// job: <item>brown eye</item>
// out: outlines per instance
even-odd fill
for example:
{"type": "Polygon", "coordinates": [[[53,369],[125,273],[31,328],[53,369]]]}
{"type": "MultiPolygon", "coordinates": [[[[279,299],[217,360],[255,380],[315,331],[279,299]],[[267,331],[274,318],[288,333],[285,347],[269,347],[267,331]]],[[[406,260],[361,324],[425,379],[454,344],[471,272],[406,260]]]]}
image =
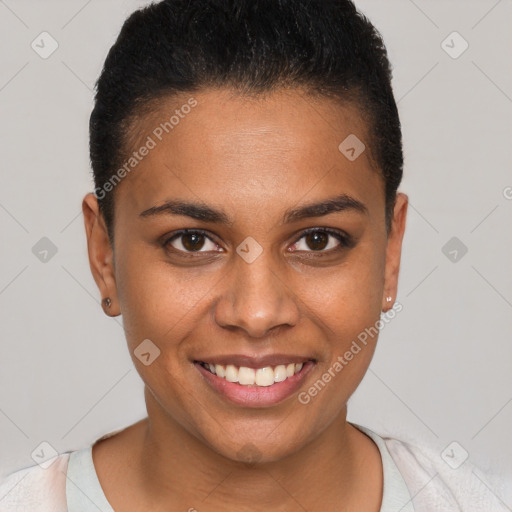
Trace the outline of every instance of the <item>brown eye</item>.
{"type": "Polygon", "coordinates": [[[351,237],[343,232],[327,228],[315,228],[304,232],[300,238],[294,243],[291,249],[292,251],[311,252],[330,252],[330,250],[339,250],[348,247],[353,247],[354,243],[351,237]]]}
{"type": "Polygon", "coordinates": [[[329,235],[323,232],[318,231],[309,233],[304,237],[309,248],[313,250],[320,250],[325,249],[328,243],[329,235]]]}
{"type": "Polygon", "coordinates": [[[182,235],[182,244],[186,250],[192,251],[196,251],[201,249],[204,245],[205,239],[204,235],[199,234],[195,233],[189,233],[182,235]]]}
{"type": "Polygon", "coordinates": [[[199,252],[218,251],[219,247],[216,243],[211,240],[207,235],[200,231],[185,230],[175,234],[164,242],[164,247],[169,248],[169,246],[177,252],[199,252]],[[205,248],[205,250],[201,249],[205,248]]]}

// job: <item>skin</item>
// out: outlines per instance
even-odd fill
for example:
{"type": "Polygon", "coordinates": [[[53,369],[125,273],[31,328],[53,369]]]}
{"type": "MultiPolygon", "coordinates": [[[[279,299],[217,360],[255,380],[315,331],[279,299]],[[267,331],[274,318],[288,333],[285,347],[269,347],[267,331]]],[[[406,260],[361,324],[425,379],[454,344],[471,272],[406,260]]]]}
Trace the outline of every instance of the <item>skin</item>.
{"type": "MultiPolygon", "coordinates": [[[[384,182],[372,159],[367,127],[356,106],[335,104],[329,99],[308,97],[296,90],[280,90],[264,97],[250,98],[222,90],[203,90],[193,95],[198,103],[115,189],[114,247],[109,244],[105,223],[93,193],[84,197],[83,208],[91,270],[103,298],[111,297],[112,305],[104,310],[111,316],[122,314],[128,346],[135,366],[144,382],[148,417],[94,446],[93,457],[100,484],[116,512],[150,508],[154,510],[243,511],[318,511],[379,510],[382,496],[382,462],[374,441],[346,422],[346,403],[362,379],[374,354],[376,336],[305,406],[298,401],[296,393],[274,406],[251,408],[233,404],[210,387],[191,361],[217,355],[285,353],[316,359],[299,392],[306,390],[322,376],[365,328],[373,326],[393,303],[385,301],[388,295],[395,299],[407,209],[407,195],[397,194],[390,233],[385,230],[384,182]],[[231,222],[227,225],[168,214],[140,217],[141,212],[171,199],[201,202],[224,212],[231,222]],[[283,224],[284,211],[341,194],[349,195],[366,205],[367,213],[345,210],[283,224]],[[178,237],[165,249],[162,238],[184,228],[205,230],[212,238],[190,257],[183,256],[187,239],[178,237]],[[325,233],[323,249],[301,234],[306,229],[324,227],[345,231],[356,240],[352,247],[343,247],[337,239],[325,233]],[[351,163],[337,147],[352,132],[366,144],[366,150],[351,163]],[[162,353],[147,367],[132,354],[144,338],[152,340],[162,353]],[[235,250],[250,235],[263,249],[262,255],[248,265],[235,250]],[[246,453],[253,454],[257,461],[244,463],[246,453]]],[[[153,113],[138,121],[132,133],[130,151],[136,150],[157,125],[191,96],[163,99],[153,113]]]]}

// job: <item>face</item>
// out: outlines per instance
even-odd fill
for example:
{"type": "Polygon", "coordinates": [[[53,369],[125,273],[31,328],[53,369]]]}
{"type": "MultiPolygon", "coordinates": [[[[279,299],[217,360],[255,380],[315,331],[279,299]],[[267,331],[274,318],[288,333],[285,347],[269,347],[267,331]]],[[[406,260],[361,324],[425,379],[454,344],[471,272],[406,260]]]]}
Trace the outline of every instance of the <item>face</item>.
{"type": "Polygon", "coordinates": [[[112,298],[111,314],[121,313],[132,360],[146,385],[149,417],[179,426],[214,451],[232,459],[245,459],[248,446],[266,460],[276,460],[296,451],[319,436],[328,425],[345,413],[346,402],[364,376],[373,354],[377,336],[361,342],[361,333],[377,323],[387,295],[395,298],[402,236],[405,226],[406,196],[398,195],[391,232],[386,233],[384,183],[371,158],[368,131],[355,106],[335,104],[328,99],[312,99],[296,91],[282,91],[255,99],[235,95],[226,90],[208,90],[163,101],[157,110],[137,122],[130,152],[139,151],[140,160],[115,188],[114,250],[108,243],[106,229],[92,194],[83,199],[91,267],[103,297],[112,298]],[[367,147],[355,160],[350,149],[344,153],[337,147],[352,133],[367,147]],[[178,113],[167,133],[162,126],[177,109],[178,113]]]}

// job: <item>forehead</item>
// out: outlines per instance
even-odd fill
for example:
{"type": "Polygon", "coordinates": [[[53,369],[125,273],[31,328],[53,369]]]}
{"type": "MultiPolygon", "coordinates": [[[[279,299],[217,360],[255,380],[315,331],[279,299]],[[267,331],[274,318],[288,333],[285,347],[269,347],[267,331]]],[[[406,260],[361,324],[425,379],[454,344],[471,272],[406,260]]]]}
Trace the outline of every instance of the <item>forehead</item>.
{"type": "Polygon", "coordinates": [[[139,211],[179,195],[209,203],[213,195],[217,204],[250,205],[256,201],[271,208],[275,205],[287,206],[306,195],[310,198],[336,192],[365,196],[366,201],[383,195],[382,179],[373,162],[367,126],[356,105],[311,96],[296,90],[280,90],[264,96],[247,97],[228,90],[208,90],[166,98],[153,105],[151,111],[138,117],[132,124],[126,160],[135,152],[139,153],[137,164],[116,190],[116,202],[125,200],[139,211]],[[353,160],[352,146],[360,155],[353,160]]]}

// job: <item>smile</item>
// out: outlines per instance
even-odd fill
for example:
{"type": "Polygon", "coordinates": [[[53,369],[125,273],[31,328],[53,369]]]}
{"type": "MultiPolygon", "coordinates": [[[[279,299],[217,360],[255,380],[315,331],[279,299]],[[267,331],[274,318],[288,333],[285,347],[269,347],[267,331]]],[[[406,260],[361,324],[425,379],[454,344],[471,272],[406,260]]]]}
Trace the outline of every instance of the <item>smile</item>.
{"type": "Polygon", "coordinates": [[[199,362],[203,367],[213,374],[232,383],[238,383],[245,386],[256,386],[267,387],[279,382],[282,382],[298,373],[302,370],[304,363],[297,363],[281,364],[274,367],[270,366],[255,369],[243,366],[239,367],[231,364],[225,365],[215,364],[203,362],[199,362]]]}
{"type": "Polygon", "coordinates": [[[298,392],[303,385],[307,375],[316,366],[316,361],[304,358],[275,356],[257,360],[244,357],[217,358],[213,361],[205,361],[197,360],[193,361],[195,367],[211,391],[234,404],[246,407],[268,407],[276,405],[298,392]]]}

